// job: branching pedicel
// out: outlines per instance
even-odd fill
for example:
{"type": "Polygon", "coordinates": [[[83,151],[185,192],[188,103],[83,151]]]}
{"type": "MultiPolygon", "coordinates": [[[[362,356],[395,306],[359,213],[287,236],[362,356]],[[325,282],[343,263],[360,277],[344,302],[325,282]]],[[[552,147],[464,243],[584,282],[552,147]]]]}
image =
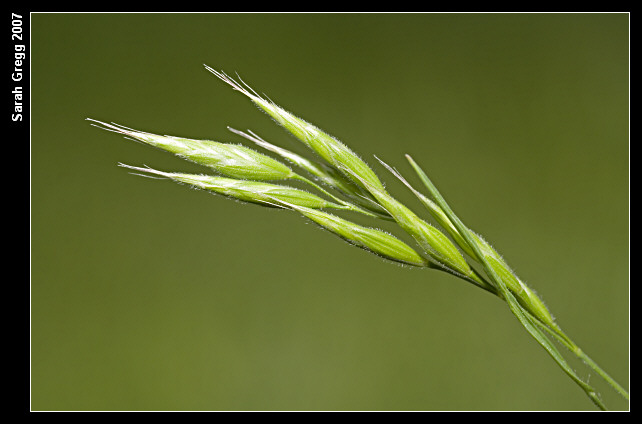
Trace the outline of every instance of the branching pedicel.
{"type": "Polygon", "coordinates": [[[377,158],[388,170],[414,193],[446,234],[420,217],[389,194],[381,180],[365,162],[345,145],[313,125],[297,117],[259,95],[239,78],[239,83],[224,73],[205,66],[212,73],[248,98],[315,153],[313,160],[269,143],[250,131],[229,130],[282,157],[287,164],[242,145],[157,135],[91,119],[97,126],[175,154],[185,159],[210,168],[216,175],[198,175],[169,172],[120,164],[141,174],[165,178],[246,202],[286,209],[300,214],[352,244],[389,260],[412,266],[437,269],[453,275],[494,294],[506,302],[517,319],[571,379],[577,383],[600,409],[606,409],[595,389],[576,374],[552,342],[556,340],[601,376],[615,390],[628,400],[628,393],[581,350],[559,327],[542,301],[511,269],[502,257],[481,236],[467,228],[455,214],[422,169],[410,156],[405,155],[428,191],[428,197],[415,189],[395,170],[377,158]],[[378,229],[365,227],[324,211],[326,209],[344,210],[394,222],[415,240],[416,246],[412,247],[392,235],[378,229]],[[319,195],[283,184],[288,181],[299,181],[318,191],[319,195]],[[464,253],[485,272],[478,272],[465,258],[464,253]]]}

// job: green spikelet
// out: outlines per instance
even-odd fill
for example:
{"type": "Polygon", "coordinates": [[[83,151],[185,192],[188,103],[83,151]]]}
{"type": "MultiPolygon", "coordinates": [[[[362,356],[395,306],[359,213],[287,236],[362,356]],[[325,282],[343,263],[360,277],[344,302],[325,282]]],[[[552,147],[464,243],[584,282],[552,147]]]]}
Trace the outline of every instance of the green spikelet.
{"type": "Polygon", "coordinates": [[[185,159],[210,168],[218,173],[229,177],[243,179],[259,181],[284,180],[296,178],[296,174],[286,165],[268,156],[241,145],[224,143],[207,140],[197,140],[179,137],[158,135],[126,128],[119,125],[105,123],[89,119],[108,129],[126,135],[147,144],[177,155],[185,159]]]}

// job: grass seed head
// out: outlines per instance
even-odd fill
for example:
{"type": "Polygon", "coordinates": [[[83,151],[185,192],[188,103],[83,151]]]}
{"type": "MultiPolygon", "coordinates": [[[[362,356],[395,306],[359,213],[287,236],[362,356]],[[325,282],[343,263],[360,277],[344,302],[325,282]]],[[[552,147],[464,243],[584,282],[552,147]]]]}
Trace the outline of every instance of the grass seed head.
{"type": "Polygon", "coordinates": [[[575,345],[556,324],[547,308],[538,296],[516,276],[503,259],[483,238],[467,228],[454,213],[433,184],[410,156],[406,155],[435,201],[424,196],[413,188],[395,170],[381,162],[410,188],[461,249],[483,265],[484,270],[493,282],[488,282],[475,270],[471,268],[453,242],[440,231],[423,220],[389,194],[372,169],[345,145],[319,129],[260,96],[243,82],[239,83],[223,73],[206,66],[208,70],[246,96],[318,155],[322,159],[313,162],[264,141],[254,134],[250,135],[232,130],[293,163],[347,196],[373,203],[382,213],[372,214],[330,193],[314,182],[296,173],[280,162],[243,146],[157,135],[134,130],[115,124],[107,124],[89,119],[107,129],[170,152],[197,163],[208,166],[231,178],[164,172],[152,169],[120,165],[148,176],[166,178],[243,201],[296,211],[317,224],[348,242],[389,260],[418,267],[438,268],[447,271],[503,298],[519,321],[562,368],[589,396],[594,403],[602,409],[606,409],[595,390],[572,370],[544,332],[524,313],[530,313],[538,319],[548,332],[587,364],[628,400],[628,393],[575,345]],[[420,253],[392,235],[378,229],[365,227],[319,210],[323,208],[333,208],[364,212],[368,215],[386,219],[394,218],[398,225],[414,238],[424,251],[420,253]],[[264,182],[261,180],[282,180],[293,179],[308,183],[338,203],[334,203],[302,190],[264,182]]]}

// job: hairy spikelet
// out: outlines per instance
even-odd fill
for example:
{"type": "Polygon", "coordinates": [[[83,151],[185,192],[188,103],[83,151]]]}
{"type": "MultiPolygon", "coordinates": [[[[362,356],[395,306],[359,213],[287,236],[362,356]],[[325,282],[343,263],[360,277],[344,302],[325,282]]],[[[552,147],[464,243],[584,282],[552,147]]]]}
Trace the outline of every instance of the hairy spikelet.
{"type": "Polygon", "coordinates": [[[243,86],[225,74],[206,66],[206,69],[230,85],[236,90],[244,94],[287,130],[331,165],[338,169],[348,168],[359,177],[355,179],[352,174],[346,175],[355,183],[363,187],[362,181],[366,181],[371,185],[383,189],[383,184],[369,166],[349,148],[334,138],[313,125],[301,119],[272,102],[263,98],[250,89],[243,86]]]}
{"type": "Polygon", "coordinates": [[[229,177],[260,181],[295,179],[296,174],[286,165],[266,155],[262,154],[242,145],[223,143],[207,140],[197,140],[172,136],[163,136],[131,129],[119,125],[90,120],[99,124],[104,128],[123,134],[150,145],[175,154],[183,158],[212,169],[218,173],[229,177]]]}
{"type": "Polygon", "coordinates": [[[409,246],[397,238],[381,230],[362,226],[334,215],[329,214],[321,211],[289,204],[282,202],[283,205],[297,211],[314,222],[352,244],[358,247],[362,248],[382,257],[396,262],[419,267],[425,267],[430,266],[429,262],[409,246]]]}
{"type": "Polygon", "coordinates": [[[306,191],[294,188],[270,183],[250,181],[203,175],[159,171],[148,167],[144,168],[120,164],[122,166],[136,171],[163,177],[201,189],[226,196],[246,202],[260,204],[266,206],[272,206],[275,200],[308,208],[323,208],[346,209],[346,207],[326,200],[306,191]]]}

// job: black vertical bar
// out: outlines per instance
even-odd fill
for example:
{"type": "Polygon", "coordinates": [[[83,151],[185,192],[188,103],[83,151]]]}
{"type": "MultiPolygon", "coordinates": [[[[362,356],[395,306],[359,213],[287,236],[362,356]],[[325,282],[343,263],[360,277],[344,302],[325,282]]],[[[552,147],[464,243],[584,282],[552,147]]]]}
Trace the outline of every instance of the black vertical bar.
{"type": "MultiPolygon", "coordinates": [[[[9,123],[8,127],[10,131],[8,137],[4,138],[5,147],[17,150],[18,155],[11,154],[11,160],[5,162],[5,166],[11,166],[19,169],[11,169],[17,174],[30,172],[30,66],[31,62],[30,47],[30,11],[20,8],[5,12],[5,36],[8,44],[5,53],[7,68],[2,74],[7,80],[9,87],[5,88],[5,95],[10,108],[5,118],[9,123]],[[21,158],[29,158],[26,164],[20,165],[21,158]],[[19,155],[20,151],[26,152],[25,156],[19,155]]],[[[16,195],[4,200],[20,212],[24,209],[16,207],[25,196],[25,214],[12,222],[11,229],[17,229],[19,223],[25,222],[27,237],[18,242],[16,235],[10,236],[12,246],[10,250],[15,254],[18,252],[26,254],[27,281],[22,283],[11,278],[12,283],[5,286],[9,289],[17,288],[17,293],[7,293],[6,299],[14,299],[13,305],[19,305],[25,309],[9,312],[8,317],[25,319],[16,319],[20,324],[11,329],[15,332],[13,340],[25,342],[14,344],[25,349],[16,349],[14,360],[16,365],[15,370],[25,371],[26,378],[18,371],[19,389],[13,393],[18,399],[9,401],[19,404],[25,413],[31,412],[30,391],[31,387],[30,336],[30,297],[31,277],[30,259],[31,255],[30,188],[31,175],[21,184],[11,184],[11,191],[16,195]]],[[[25,275],[19,272],[13,275],[25,275]]]]}

